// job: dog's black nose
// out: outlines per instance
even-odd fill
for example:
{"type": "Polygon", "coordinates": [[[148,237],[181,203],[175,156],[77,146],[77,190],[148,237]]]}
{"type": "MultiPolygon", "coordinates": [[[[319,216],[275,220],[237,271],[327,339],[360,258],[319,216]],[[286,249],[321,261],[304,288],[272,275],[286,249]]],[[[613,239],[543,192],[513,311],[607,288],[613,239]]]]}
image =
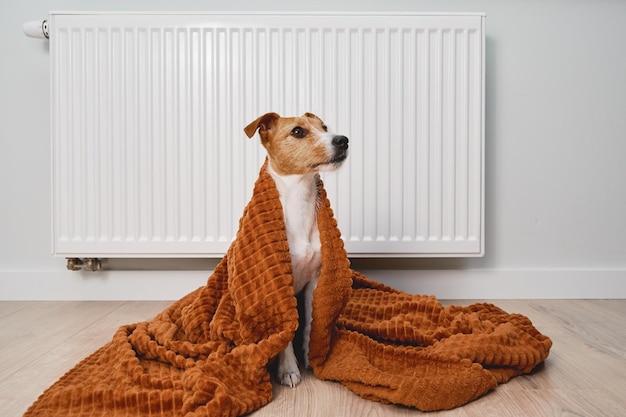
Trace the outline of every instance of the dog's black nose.
{"type": "Polygon", "coordinates": [[[332,144],[336,147],[340,149],[345,150],[348,148],[348,143],[349,141],[347,137],[342,135],[340,136],[334,136],[332,140],[332,144]]]}

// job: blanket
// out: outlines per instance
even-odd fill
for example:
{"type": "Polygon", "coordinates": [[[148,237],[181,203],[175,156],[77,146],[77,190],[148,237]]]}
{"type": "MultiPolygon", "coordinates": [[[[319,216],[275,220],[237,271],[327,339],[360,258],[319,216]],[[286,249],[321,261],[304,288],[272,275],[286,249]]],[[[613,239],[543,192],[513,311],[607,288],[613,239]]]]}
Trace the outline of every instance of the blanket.
{"type": "MultiPolygon", "coordinates": [[[[291,262],[280,201],[274,182],[264,166],[255,185],[252,198],[244,211],[235,240],[204,286],[183,297],[149,321],[121,326],[108,343],[79,363],[43,393],[24,416],[237,416],[247,414],[267,404],[272,399],[272,379],[268,370],[272,361],[294,337],[299,322],[296,297],[292,285],[291,262]]],[[[321,241],[322,265],[318,285],[314,293],[309,361],[317,378],[339,382],[365,399],[429,410],[450,409],[474,400],[515,376],[529,372],[548,356],[552,341],[539,332],[525,316],[507,313],[491,304],[445,307],[432,296],[410,295],[375,282],[352,270],[326,194],[320,180],[318,220],[321,241]]]]}

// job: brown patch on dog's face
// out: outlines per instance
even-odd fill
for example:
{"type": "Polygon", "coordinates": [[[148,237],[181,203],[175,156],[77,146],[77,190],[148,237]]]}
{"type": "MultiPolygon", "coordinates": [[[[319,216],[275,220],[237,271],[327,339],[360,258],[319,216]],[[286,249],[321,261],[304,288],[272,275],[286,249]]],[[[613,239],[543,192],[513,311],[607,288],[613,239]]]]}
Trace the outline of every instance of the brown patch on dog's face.
{"type": "Polygon", "coordinates": [[[321,119],[312,113],[306,113],[300,117],[283,118],[274,113],[268,113],[258,118],[244,129],[248,136],[252,137],[258,128],[263,146],[267,149],[271,166],[279,175],[303,174],[319,171],[322,166],[333,163],[334,155],[331,144],[333,134],[327,133],[328,129],[321,119]]]}

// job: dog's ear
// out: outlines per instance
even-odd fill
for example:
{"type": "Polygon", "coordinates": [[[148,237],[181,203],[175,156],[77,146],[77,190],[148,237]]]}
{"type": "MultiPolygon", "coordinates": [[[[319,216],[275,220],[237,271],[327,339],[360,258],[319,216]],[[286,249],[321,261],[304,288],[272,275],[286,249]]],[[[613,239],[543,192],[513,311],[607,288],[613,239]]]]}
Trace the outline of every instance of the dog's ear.
{"type": "Polygon", "coordinates": [[[307,117],[317,119],[321,121],[322,121],[322,119],[316,115],[312,113],[308,112],[304,114],[303,117],[307,117]]]}
{"type": "Polygon", "coordinates": [[[276,113],[267,113],[259,117],[254,121],[244,128],[244,131],[249,138],[252,138],[258,129],[260,129],[260,133],[263,138],[265,132],[273,126],[273,125],[280,116],[276,113]]]}

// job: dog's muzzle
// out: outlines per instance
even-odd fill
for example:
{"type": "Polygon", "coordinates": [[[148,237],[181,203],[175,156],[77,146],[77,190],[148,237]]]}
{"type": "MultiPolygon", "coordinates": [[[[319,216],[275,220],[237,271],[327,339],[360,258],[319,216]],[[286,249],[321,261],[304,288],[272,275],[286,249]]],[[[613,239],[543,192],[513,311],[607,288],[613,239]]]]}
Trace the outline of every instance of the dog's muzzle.
{"type": "Polygon", "coordinates": [[[348,146],[349,141],[347,137],[342,135],[337,135],[339,136],[334,136],[331,143],[335,149],[335,153],[332,161],[333,163],[337,162],[341,162],[347,158],[347,154],[348,146]]]}

